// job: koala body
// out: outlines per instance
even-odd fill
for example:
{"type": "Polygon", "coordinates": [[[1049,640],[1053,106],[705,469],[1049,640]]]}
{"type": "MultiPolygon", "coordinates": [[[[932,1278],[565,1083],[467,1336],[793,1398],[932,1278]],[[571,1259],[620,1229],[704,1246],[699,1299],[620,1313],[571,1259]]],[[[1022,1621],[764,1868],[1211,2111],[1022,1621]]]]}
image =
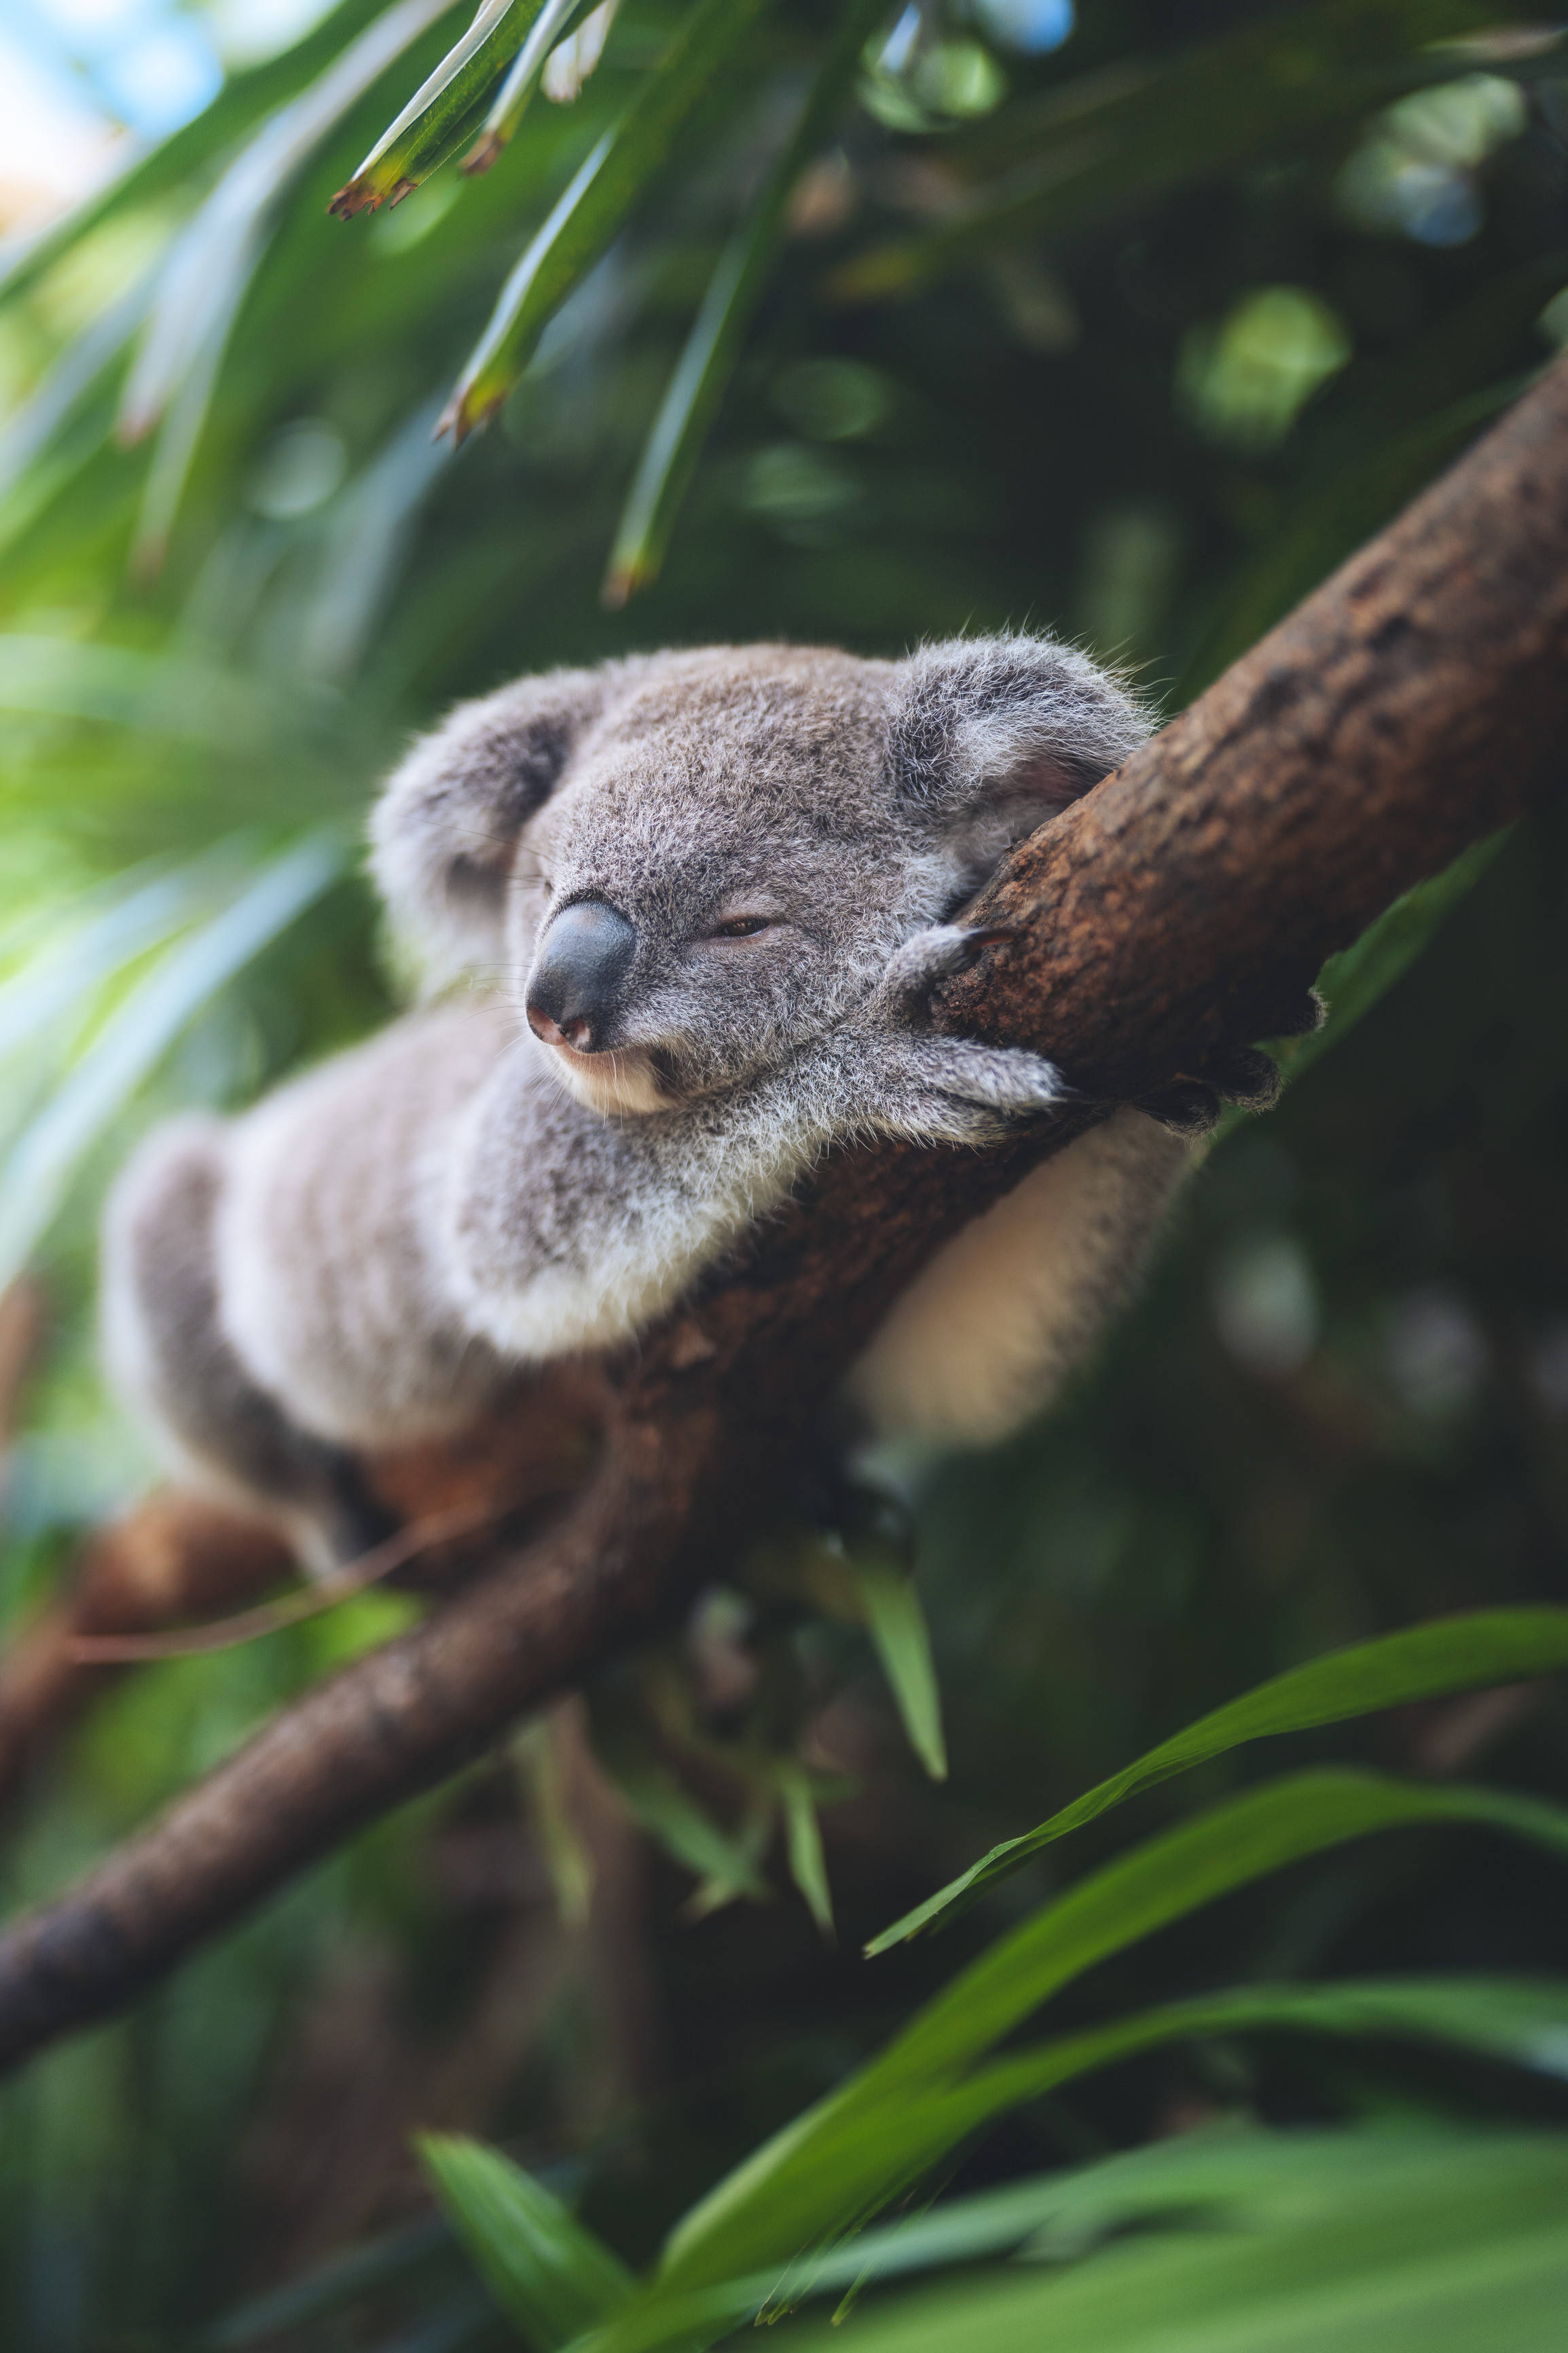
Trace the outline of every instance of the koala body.
{"type": "MultiPolygon", "coordinates": [[[[363,1541],[348,1451],[430,1437],[471,1417],[518,1366],[625,1341],[670,1305],[834,1144],[870,1134],[981,1145],[1061,1102],[1063,1082],[1043,1057],[934,1035],[918,1026],[923,995],[972,952],[953,917],[1017,840],[1126,757],[1149,731],[1144,713],[1086,658],[1047,639],[1013,638],[937,645],[897,664],[780,645],[667,654],[525,680],[454,712],[395,773],[372,818],[374,868],[394,920],[438,986],[467,971],[480,986],[405,1018],[229,1122],[182,1121],[152,1137],[115,1188],[106,1220],[104,1321],[110,1368],[187,1470],[241,1492],[285,1520],[318,1563],[363,1541]]],[[[849,1383],[877,1429],[971,1441],[998,1438],[1045,1401],[1127,1284],[1185,1157],[1180,1138],[1125,1108],[1044,1165],[943,1250],[898,1302],[849,1383]]]]}

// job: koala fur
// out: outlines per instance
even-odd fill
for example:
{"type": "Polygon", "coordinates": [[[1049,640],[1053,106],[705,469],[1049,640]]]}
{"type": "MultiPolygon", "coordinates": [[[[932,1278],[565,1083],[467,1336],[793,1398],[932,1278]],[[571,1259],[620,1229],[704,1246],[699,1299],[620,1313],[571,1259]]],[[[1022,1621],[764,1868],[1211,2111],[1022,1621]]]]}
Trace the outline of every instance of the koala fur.
{"type": "MultiPolygon", "coordinates": [[[[626,1341],[679,1297],[836,1143],[864,1134],[981,1145],[1062,1101],[1063,1082],[1043,1057],[935,1035],[919,1024],[925,992],[973,950],[955,916],[1016,841],[1121,762],[1150,731],[1144,712],[1088,658],[1047,638],[1014,637],[933,645],[898,663],[778,645],[669,653],[525,679],[459,708],[408,753],[372,817],[373,868],[395,923],[437,987],[468,972],[469,991],[416,1012],[227,1123],[186,1120],[153,1135],[118,1183],[105,1219],[104,1326],[110,1370],[184,1466],[264,1504],[319,1564],[363,1539],[349,1451],[436,1436],[472,1415],[518,1366],[626,1341]]],[[[875,1430],[969,1443],[1000,1438],[1049,1398],[1132,1276],[1186,1157],[1182,1139],[1127,1107],[1044,1165],[947,1246],[906,1291],[849,1377],[849,1394],[875,1430]]]]}

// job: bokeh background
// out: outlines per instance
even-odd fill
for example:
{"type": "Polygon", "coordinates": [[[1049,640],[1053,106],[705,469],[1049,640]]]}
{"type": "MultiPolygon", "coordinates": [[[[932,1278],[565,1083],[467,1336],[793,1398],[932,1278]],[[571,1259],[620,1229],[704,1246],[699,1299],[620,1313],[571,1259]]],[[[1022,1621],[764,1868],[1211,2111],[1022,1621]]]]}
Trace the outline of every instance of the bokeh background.
{"type": "MultiPolygon", "coordinates": [[[[405,0],[404,36],[329,104],[323,83],[389,16],[373,0],[9,0],[0,29],[0,1272],[7,1295],[0,1632],[43,1608],[88,1532],[153,1476],[97,1380],[90,1328],[96,1203],[135,1134],[176,1105],[231,1106],[383,1018],[398,996],[356,849],[366,796],[411,726],[518,670],[663,644],[781,635],[885,654],[956,630],[1047,626],[1126,664],[1173,712],[1452,458],[1568,339],[1568,46],[1482,0],[1261,6],[1194,0],[972,0],[886,14],[802,179],[656,579],[619,609],[600,590],[632,477],[706,285],[779,150],[839,12],[828,0],[774,0],[562,307],[492,424],[457,448],[431,430],[515,260],[584,157],[646,83],[683,12],[668,0],[626,0],[577,98],[538,104],[487,177],[444,168],[398,206],[342,222],[325,206],[467,20],[405,0]]],[[[825,1938],[773,1848],[770,1901],[693,1902],[689,1820],[639,1828],[571,1711],[325,1864],[118,2023],[59,2049],[0,2091],[0,2339],[18,2353],[247,2343],[442,2353],[505,2340],[420,2182],[408,2135],[426,2124],[503,2139],[637,2256],[713,2175],[879,2042],[915,2000],[1053,1883],[1043,1862],[935,1944],[866,1965],[859,1941],[949,1873],[1212,1704],[1333,1644],[1483,1601],[1568,1599],[1568,831],[1542,818],[1468,862],[1269,1116],[1226,1132],[1184,1204],[1143,1301],[1061,1412],[993,1457],[882,1465],[909,1515],[947,1719],[952,1778],[924,1779],[862,1635],[809,1616],[785,1625],[799,1754],[844,1789],[820,1815],[838,1941],[825,1938]]],[[[1568,1928],[1559,1866],[1454,1832],[1407,1834],[1279,1875],[1101,1970],[1064,2005],[1070,2019],[1250,1975],[1551,1965],[1568,1928]]],[[[382,1594],[222,1657],[164,1662],[118,1682],[10,1798],[0,1866],[5,1909],[50,1892],[328,1666],[405,1620],[414,1603],[382,1594]]],[[[1026,2112],[966,2160],[965,2182],[1121,2146],[1237,2106],[1273,2116],[1551,2107],[1550,2094],[1392,2051],[1306,2056],[1263,2040],[1143,2060],[1026,2112]]],[[[1568,1797],[1568,1745],[1548,1686],[1522,1685],[1290,1745],[1568,1797]]],[[[677,1662],[716,1722],[745,1694],[749,1605],[715,1594],[677,1662]]],[[[1264,1767],[1249,1754],[1138,1803],[1143,1831],[1264,1767]]],[[[1118,1822],[1087,1833],[1087,1861],[1131,1836],[1118,1822]]],[[[595,1722],[632,1704],[607,1676],[595,1722]]]]}

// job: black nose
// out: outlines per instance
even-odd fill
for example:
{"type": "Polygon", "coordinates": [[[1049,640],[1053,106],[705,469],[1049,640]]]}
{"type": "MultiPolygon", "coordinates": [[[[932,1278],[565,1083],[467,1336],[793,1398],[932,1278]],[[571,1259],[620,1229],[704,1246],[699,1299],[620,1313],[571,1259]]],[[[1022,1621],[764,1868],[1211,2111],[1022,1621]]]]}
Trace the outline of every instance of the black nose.
{"type": "Polygon", "coordinates": [[[524,1008],[531,1027],[538,1037],[551,1044],[563,1043],[580,1051],[597,1051],[618,1003],[621,984],[632,962],[637,945],[636,930],[626,918],[603,901],[588,900],[567,906],[546,928],[528,984],[524,1008]]]}

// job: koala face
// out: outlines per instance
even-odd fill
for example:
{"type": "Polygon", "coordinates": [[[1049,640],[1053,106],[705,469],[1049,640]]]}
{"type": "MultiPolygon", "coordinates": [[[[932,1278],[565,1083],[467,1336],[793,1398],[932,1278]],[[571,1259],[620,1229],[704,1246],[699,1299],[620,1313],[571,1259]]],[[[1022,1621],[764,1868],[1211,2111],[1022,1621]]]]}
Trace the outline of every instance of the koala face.
{"type": "Polygon", "coordinates": [[[890,812],[883,777],[891,666],[772,649],[760,652],[674,656],[617,702],[584,741],[552,796],[521,834],[509,907],[509,962],[529,1023],[574,1094],[602,1111],[648,1111],[733,1085],[776,1063],[845,1012],[867,990],[899,940],[932,914],[945,879],[921,827],[890,812]]]}
{"type": "Polygon", "coordinates": [[[1142,710],[1087,659],[1046,638],[993,638],[933,647],[897,665],[822,649],[769,646],[668,654],[526,681],[460,710],[395,776],[373,821],[376,868],[389,900],[411,929],[503,965],[510,991],[554,1075],[580,1100],[607,1115],[656,1112],[745,1082],[854,1011],[902,940],[958,911],[1018,839],[1123,759],[1149,730],[1142,710]]]}

